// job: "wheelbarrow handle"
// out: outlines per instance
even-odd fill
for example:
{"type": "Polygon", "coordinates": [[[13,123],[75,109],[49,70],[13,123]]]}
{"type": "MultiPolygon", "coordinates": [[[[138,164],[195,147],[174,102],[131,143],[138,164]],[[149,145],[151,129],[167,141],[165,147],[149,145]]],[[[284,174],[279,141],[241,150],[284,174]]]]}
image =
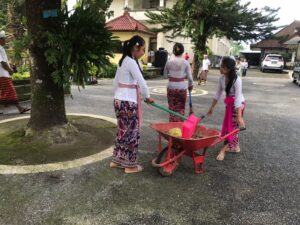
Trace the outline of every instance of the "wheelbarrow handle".
{"type": "MultiPolygon", "coordinates": [[[[180,114],[165,107],[154,102],[150,103],[147,103],[159,109],[174,115],[185,121],[186,119],[187,121],[188,117],[186,117],[180,114]]],[[[199,122],[207,116],[203,115],[200,118],[202,119],[198,122],[201,123],[199,122]]]]}
{"type": "Polygon", "coordinates": [[[246,127],[241,127],[243,128],[238,128],[225,135],[220,137],[214,142],[209,146],[211,147],[219,143],[224,140],[228,137],[232,135],[241,131],[247,130],[246,129],[246,127]]]}
{"type": "Polygon", "coordinates": [[[151,105],[166,112],[167,112],[176,116],[183,120],[187,120],[187,117],[184,116],[165,107],[154,102],[150,103],[149,104],[151,105]]]}

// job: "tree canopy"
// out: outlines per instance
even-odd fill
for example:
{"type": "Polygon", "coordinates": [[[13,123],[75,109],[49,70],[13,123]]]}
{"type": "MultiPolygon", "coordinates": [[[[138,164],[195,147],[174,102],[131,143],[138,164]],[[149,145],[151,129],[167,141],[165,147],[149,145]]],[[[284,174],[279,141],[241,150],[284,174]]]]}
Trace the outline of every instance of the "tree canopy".
{"type": "Polygon", "coordinates": [[[233,40],[239,41],[254,40],[267,37],[271,35],[273,31],[277,28],[273,23],[278,20],[277,15],[277,11],[280,9],[273,9],[269,7],[265,7],[261,9],[255,8],[250,8],[250,2],[242,4],[240,0],[177,0],[173,7],[174,8],[165,8],[159,13],[152,12],[148,11],[146,15],[150,18],[149,23],[154,24],[160,24],[160,27],[154,30],[164,32],[171,31],[171,36],[174,37],[178,36],[187,37],[191,39],[195,46],[196,60],[205,52],[205,47],[207,39],[215,35],[219,37],[226,37],[233,40]]]}

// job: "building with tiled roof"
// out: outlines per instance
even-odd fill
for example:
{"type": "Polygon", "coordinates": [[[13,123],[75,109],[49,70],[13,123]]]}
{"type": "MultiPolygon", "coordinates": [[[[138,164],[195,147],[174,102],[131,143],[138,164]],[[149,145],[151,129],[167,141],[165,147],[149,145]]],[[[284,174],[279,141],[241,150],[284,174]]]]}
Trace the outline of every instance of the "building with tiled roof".
{"type": "MultiPolygon", "coordinates": [[[[149,31],[149,30],[146,25],[133,18],[127,10],[125,10],[122,15],[111,20],[106,23],[106,25],[113,33],[113,35],[118,37],[121,42],[123,42],[131,38],[132,36],[137,35],[142,36],[145,41],[146,46],[146,50],[149,48],[150,38],[155,36],[155,34],[149,31]]],[[[119,63],[118,62],[121,57],[120,51],[119,53],[117,53],[112,61],[115,63],[119,63]]],[[[142,59],[143,63],[148,61],[148,58],[146,53],[145,55],[142,59]]],[[[121,45],[120,48],[121,50],[121,45]]]]}
{"type": "Polygon", "coordinates": [[[281,54],[285,57],[285,61],[291,61],[292,63],[296,60],[300,60],[300,55],[296,53],[298,48],[299,50],[300,32],[300,21],[295,20],[294,22],[275,33],[273,38],[262,40],[250,46],[252,50],[261,50],[261,57],[263,58],[266,54],[271,53],[276,53],[281,54]]]}
{"type": "Polygon", "coordinates": [[[112,20],[111,20],[106,24],[109,29],[113,31],[125,32],[128,31],[133,32],[137,32],[144,33],[150,35],[154,35],[154,33],[150,32],[148,28],[142,23],[130,16],[129,12],[126,10],[125,10],[122,16],[120,16],[112,20]]]}
{"type": "MultiPolygon", "coordinates": [[[[140,22],[137,26],[140,26],[142,24],[149,28],[157,28],[159,25],[148,24],[147,20],[149,19],[145,14],[146,11],[150,11],[159,13],[161,9],[166,8],[172,8],[176,1],[177,0],[113,0],[110,8],[114,13],[113,19],[107,23],[114,23],[115,17],[120,18],[120,16],[124,15],[124,8],[130,13],[130,17],[140,22]]],[[[150,37],[149,46],[145,51],[149,51],[150,49],[157,50],[160,48],[166,49],[171,56],[172,52],[172,49],[175,42],[179,42],[183,44],[186,52],[191,56],[189,61],[192,62],[193,58],[193,47],[194,47],[189,38],[175,37],[177,38],[170,38],[172,32],[165,33],[159,32],[150,37]]],[[[207,43],[208,46],[211,50],[216,59],[222,56],[229,55],[230,51],[231,43],[227,38],[220,38],[214,37],[209,39],[207,43]]],[[[120,30],[125,29],[119,21],[114,27],[120,30]]],[[[144,31],[140,33],[148,33],[144,30],[144,31]]],[[[124,20],[129,18],[123,18],[124,20]]],[[[143,29],[141,26],[139,29],[143,29]]]]}

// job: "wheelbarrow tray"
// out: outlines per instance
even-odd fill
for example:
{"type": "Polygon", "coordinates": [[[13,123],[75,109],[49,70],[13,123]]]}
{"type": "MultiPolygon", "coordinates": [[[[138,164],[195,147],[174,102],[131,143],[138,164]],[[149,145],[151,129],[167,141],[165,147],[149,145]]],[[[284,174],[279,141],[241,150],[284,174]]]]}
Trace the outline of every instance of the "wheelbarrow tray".
{"type": "Polygon", "coordinates": [[[197,135],[200,131],[201,137],[194,139],[188,139],[177,137],[172,136],[168,133],[170,129],[175,128],[181,129],[183,125],[183,122],[167,122],[162,123],[154,123],[149,126],[158,132],[158,156],[152,160],[152,165],[158,168],[160,174],[164,176],[170,176],[174,172],[177,167],[179,163],[180,158],[184,155],[191,157],[193,161],[195,173],[203,173],[204,171],[203,166],[206,154],[206,150],[211,147],[219,143],[224,140],[231,135],[240,131],[241,129],[238,128],[234,130],[223,136],[218,131],[198,124],[195,132],[197,135]],[[168,141],[168,145],[166,148],[162,149],[162,137],[168,141]]]}
{"type": "Polygon", "coordinates": [[[183,123],[184,122],[167,122],[169,123],[163,122],[165,123],[154,123],[150,125],[150,127],[157,131],[164,139],[168,140],[172,139],[173,144],[178,145],[184,149],[188,149],[190,151],[194,151],[212,146],[215,141],[220,137],[220,133],[216,130],[200,125],[197,125],[197,127],[195,133],[200,133],[202,137],[196,139],[190,138],[192,139],[188,139],[177,137],[171,136],[168,132],[169,130],[173,128],[177,128],[182,129],[183,123]]]}

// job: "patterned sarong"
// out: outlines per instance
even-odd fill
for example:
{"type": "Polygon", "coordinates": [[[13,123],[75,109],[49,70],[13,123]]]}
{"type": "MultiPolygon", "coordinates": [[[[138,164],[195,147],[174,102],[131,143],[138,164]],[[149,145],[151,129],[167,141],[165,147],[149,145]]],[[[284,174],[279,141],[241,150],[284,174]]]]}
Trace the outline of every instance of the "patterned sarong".
{"type": "Polygon", "coordinates": [[[138,105],[133,102],[117,100],[115,98],[114,102],[114,106],[118,125],[114,148],[112,161],[124,167],[136,167],[138,158],[137,157],[138,149],[140,134],[139,130],[138,105]]]}
{"type": "MultiPolygon", "coordinates": [[[[182,115],[184,115],[185,111],[185,107],[187,94],[187,90],[185,89],[169,89],[168,87],[167,92],[167,94],[169,109],[178,113],[182,115]]],[[[180,122],[183,121],[179,118],[171,114],[169,116],[169,122],[180,122]]]]}
{"type": "Polygon", "coordinates": [[[12,82],[11,78],[5,77],[0,77],[0,104],[4,104],[6,105],[13,104],[17,104],[18,102],[18,100],[16,92],[12,82]]]}

